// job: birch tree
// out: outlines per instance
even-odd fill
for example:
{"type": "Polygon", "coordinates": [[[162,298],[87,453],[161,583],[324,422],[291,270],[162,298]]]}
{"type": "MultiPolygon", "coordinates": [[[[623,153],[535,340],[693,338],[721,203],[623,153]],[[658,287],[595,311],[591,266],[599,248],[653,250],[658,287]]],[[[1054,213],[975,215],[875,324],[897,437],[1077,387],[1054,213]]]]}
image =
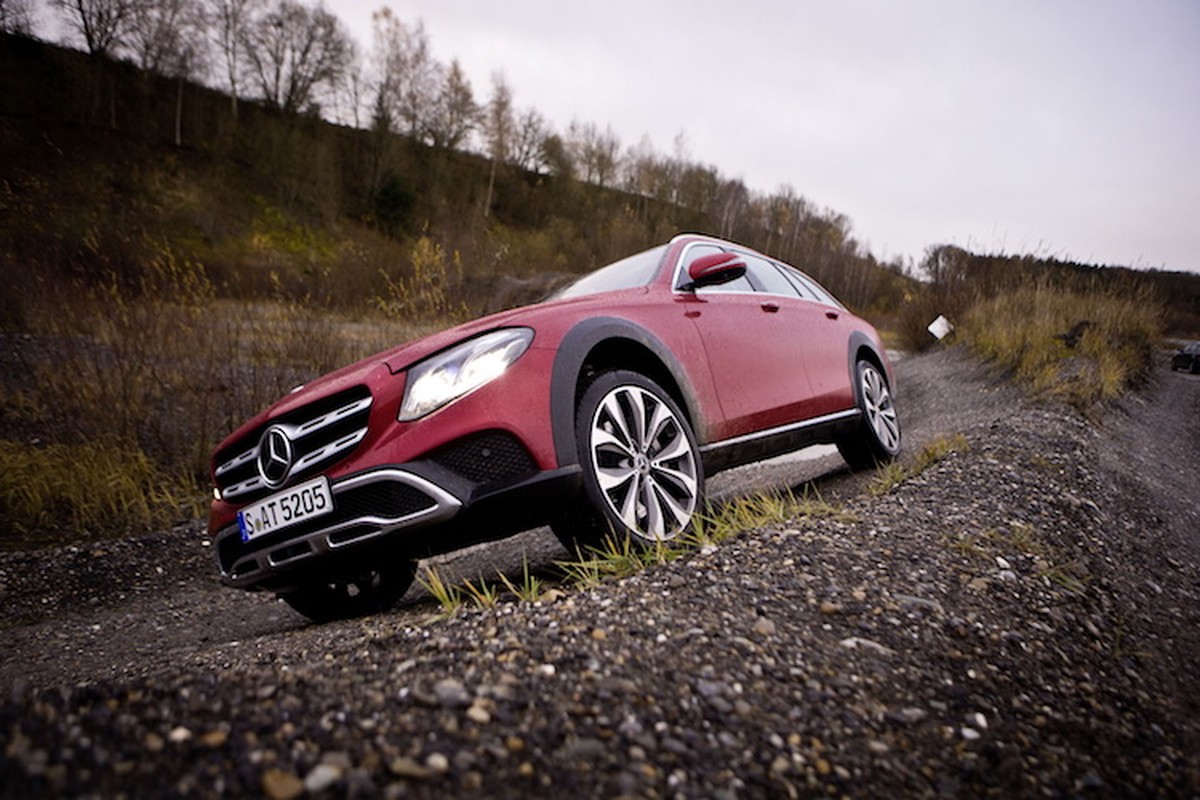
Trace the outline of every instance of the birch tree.
{"type": "Polygon", "coordinates": [[[223,69],[226,86],[230,97],[231,111],[235,122],[237,118],[241,71],[243,62],[242,47],[255,15],[262,7],[262,0],[205,0],[203,8],[206,29],[214,44],[223,69]]]}

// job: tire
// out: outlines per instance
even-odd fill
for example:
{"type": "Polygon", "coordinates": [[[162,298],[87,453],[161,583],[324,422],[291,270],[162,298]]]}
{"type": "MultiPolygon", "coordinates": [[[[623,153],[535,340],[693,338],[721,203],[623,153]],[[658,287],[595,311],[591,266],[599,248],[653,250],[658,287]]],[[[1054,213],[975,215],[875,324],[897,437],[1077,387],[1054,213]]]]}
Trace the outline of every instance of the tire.
{"type": "Polygon", "coordinates": [[[393,565],[368,570],[350,579],[307,585],[278,595],[297,612],[315,622],[320,622],[357,617],[391,610],[411,586],[415,579],[417,562],[405,558],[393,565]]]}
{"type": "Polygon", "coordinates": [[[614,371],[601,374],[586,390],[576,409],[575,433],[578,459],[582,469],[584,497],[564,523],[553,527],[564,547],[574,553],[602,547],[606,539],[627,540],[641,547],[673,539],[689,527],[703,503],[704,479],[698,445],[686,416],[666,391],[645,376],[630,371],[614,371]]]}
{"type": "Polygon", "coordinates": [[[901,435],[899,419],[885,374],[871,361],[859,360],[856,365],[856,380],[855,391],[862,416],[861,423],[853,434],[837,443],[839,451],[846,462],[854,470],[870,469],[893,460],[900,451],[901,435]]]}

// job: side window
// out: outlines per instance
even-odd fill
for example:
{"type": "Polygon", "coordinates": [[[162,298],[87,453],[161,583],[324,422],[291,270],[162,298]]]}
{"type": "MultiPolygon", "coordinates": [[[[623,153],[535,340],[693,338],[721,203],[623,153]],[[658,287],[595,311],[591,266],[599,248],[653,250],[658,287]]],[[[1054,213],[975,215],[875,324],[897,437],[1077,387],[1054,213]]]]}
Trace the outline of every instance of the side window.
{"type": "Polygon", "coordinates": [[[797,297],[801,295],[796,287],[781,274],[774,264],[757,256],[745,255],[744,257],[750,274],[757,289],[762,292],[793,297],[797,297]]]}
{"type": "Polygon", "coordinates": [[[830,293],[806,275],[793,268],[786,266],[782,268],[789,279],[800,289],[802,296],[815,300],[824,304],[840,308],[844,307],[830,293]]]}

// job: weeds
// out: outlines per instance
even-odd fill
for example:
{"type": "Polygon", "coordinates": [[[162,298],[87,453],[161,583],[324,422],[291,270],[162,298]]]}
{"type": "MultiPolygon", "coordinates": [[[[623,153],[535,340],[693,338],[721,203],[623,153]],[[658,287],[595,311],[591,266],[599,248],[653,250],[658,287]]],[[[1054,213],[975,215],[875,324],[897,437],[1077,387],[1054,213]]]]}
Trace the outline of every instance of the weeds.
{"type": "Polygon", "coordinates": [[[452,584],[446,583],[436,569],[426,565],[424,569],[424,576],[418,578],[418,583],[437,601],[445,617],[451,617],[458,613],[464,605],[462,589],[452,584]]]}
{"type": "Polygon", "coordinates": [[[0,516],[11,531],[2,542],[7,546],[52,544],[64,529],[73,531],[73,538],[94,538],[106,531],[126,531],[171,523],[198,512],[197,496],[189,490],[189,483],[164,476],[137,447],[122,443],[101,441],[70,446],[63,445],[27,446],[9,441],[0,441],[0,516]]]}
{"type": "Polygon", "coordinates": [[[1155,354],[1162,335],[1163,307],[1148,290],[1083,292],[1042,285],[1014,290],[974,306],[964,319],[963,330],[970,347],[983,358],[1001,366],[1038,394],[1061,398],[1081,410],[1115,398],[1144,380],[1154,365],[1155,354]]]}
{"type": "Polygon", "coordinates": [[[542,581],[536,576],[531,573],[527,556],[522,559],[522,579],[519,585],[513,583],[511,579],[503,573],[498,573],[498,578],[517,599],[523,602],[535,602],[542,596],[542,581]]]}
{"type": "Polygon", "coordinates": [[[495,584],[488,582],[480,575],[477,584],[469,580],[464,581],[464,590],[471,598],[477,608],[483,608],[488,609],[493,608],[499,603],[499,590],[495,584]]]}
{"type": "Polygon", "coordinates": [[[930,467],[954,453],[967,451],[971,445],[964,435],[957,434],[953,436],[940,436],[925,445],[911,462],[894,461],[880,466],[868,486],[868,492],[873,496],[881,496],[888,493],[907,480],[922,473],[930,467]]]}
{"type": "Polygon", "coordinates": [[[747,530],[790,523],[798,519],[850,519],[845,512],[820,498],[819,493],[810,498],[807,492],[798,500],[791,492],[760,492],[710,510],[707,514],[697,516],[690,528],[675,539],[645,547],[636,546],[628,537],[608,538],[599,549],[579,554],[575,560],[557,563],[568,583],[586,588],[595,587],[608,578],[622,578],[642,571],[649,567],[668,563],[690,552],[712,546],[747,530]]]}

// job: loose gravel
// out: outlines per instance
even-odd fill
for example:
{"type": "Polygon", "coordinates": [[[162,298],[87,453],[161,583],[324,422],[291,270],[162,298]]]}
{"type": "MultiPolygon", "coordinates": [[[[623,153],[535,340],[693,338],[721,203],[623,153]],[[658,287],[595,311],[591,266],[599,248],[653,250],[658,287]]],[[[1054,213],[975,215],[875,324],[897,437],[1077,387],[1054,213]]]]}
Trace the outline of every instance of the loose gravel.
{"type": "MultiPolygon", "coordinates": [[[[556,588],[534,604],[514,601],[435,620],[438,608],[416,594],[396,612],[339,624],[308,625],[272,599],[217,587],[200,530],[187,527],[146,539],[0,557],[0,599],[8,610],[0,666],[0,792],[2,796],[530,797],[997,796],[1195,797],[1200,791],[1200,719],[1195,681],[1200,615],[1200,515],[1194,493],[1200,450],[1200,381],[1163,372],[1145,392],[1087,421],[1067,409],[1030,402],[955,349],[900,362],[897,381],[909,459],[934,438],[962,434],[969,444],[878,497],[865,491],[870,476],[850,475],[831,457],[807,464],[768,465],[726,476],[727,485],[797,484],[837,504],[842,514],[752,530],[664,565],[590,589],[556,588]]],[[[555,557],[536,532],[490,550],[498,564],[525,551],[555,557]]]]}

